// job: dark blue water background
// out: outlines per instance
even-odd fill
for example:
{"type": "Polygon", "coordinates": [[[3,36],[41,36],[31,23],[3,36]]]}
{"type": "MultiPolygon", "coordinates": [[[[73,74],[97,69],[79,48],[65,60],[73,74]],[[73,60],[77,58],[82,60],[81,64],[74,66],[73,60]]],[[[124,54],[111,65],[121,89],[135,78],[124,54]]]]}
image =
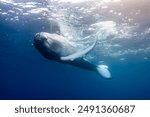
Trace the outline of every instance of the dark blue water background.
{"type": "MultiPolygon", "coordinates": [[[[100,76],[95,72],[90,72],[82,69],[48,60],[41,56],[32,44],[35,33],[43,31],[54,32],[58,30],[57,27],[49,25],[49,23],[46,19],[36,20],[32,20],[38,16],[34,15],[31,17],[21,17],[19,21],[13,22],[9,20],[5,20],[7,17],[0,15],[0,99],[66,99],[76,99],[112,99],[132,99],[150,99],[150,61],[148,60],[132,58],[126,61],[119,61],[116,59],[109,59],[107,63],[109,66],[112,73],[113,78],[109,80],[105,79],[100,76]],[[22,23],[23,20],[26,23],[22,23]]],[[[4,6],[2,3],[0,6],[3,10],[7,10],[9,6],[4,6]]],[[[143,56],[142,53],[139,57],[143,56]]]]}

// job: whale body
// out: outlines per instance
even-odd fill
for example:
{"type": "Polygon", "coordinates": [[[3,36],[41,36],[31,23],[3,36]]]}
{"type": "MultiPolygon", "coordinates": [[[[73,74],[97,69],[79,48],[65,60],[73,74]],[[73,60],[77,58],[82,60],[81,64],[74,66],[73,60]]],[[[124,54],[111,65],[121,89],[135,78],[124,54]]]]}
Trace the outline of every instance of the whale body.
{"type": "Polygon", "coordinates": [[[61,63],[68,64],[78,67],[88,70],[92,71],[96,71],[102,76],[105,78],[111,78],[111,74],[108,69],[108,66],[106,65],[96,65],[92,64],[87,60],[83,57],[86,55],[95,47],[96,43],[96,41],[90,46],[87,48],[81,51],[77,51],[77,49],[71,45],[69,41],[64,37],[60,35],[54,33],[54,34],[49,33],[45,32],[39,32],[41,33],[37,33],[34,38],[34,43],[33,43],[36,49],[46,58],[50,60],[53,60],[61,63]]]}

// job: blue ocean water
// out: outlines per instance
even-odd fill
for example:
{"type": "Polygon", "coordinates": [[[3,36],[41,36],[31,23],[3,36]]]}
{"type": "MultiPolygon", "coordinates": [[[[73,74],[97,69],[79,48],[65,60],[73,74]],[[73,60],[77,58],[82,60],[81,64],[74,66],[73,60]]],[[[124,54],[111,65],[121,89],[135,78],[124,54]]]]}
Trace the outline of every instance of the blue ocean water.
{"type": "Polygon", "coordinates": [[[147,13],[150,8],[147,0],[143,0],[142,4],[133,0],[123,2],[123,0],[95,0],[93,1],[87,0],[72,2],[68,0],[67,1],[61,0],[35,0],[0,0],[0,99],[41,99],[84,100],[90,99],[99,100],[108,100],[106,99],[117,100],[128,99],[133,100],[150,99],[150,39],[150,17],[147,13]],[[98,39],[97,47],[87,55],[87,59],[94,64],[99,64],[104,63],[108,65],[112,75],[112,79],[107,79],[103,78],[95,72],[91,72],[70,65],[66,65],[45,59],[33,46],[33,41],[34,35],[38,32],[58,33],[65,36],[74,46],[82,48],[89,46],[94,39],[98,39]]]}

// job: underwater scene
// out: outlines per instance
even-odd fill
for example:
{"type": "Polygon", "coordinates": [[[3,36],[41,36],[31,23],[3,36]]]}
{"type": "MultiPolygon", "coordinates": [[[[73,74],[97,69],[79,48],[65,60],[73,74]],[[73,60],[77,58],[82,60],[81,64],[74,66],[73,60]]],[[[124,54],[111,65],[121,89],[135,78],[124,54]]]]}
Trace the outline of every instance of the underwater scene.
{"type": "Polygon", "coordinates": [[[150,12],[150,0],[0,0],[0,99],[3,100],[149,100],[150,98],[150,12]]]}

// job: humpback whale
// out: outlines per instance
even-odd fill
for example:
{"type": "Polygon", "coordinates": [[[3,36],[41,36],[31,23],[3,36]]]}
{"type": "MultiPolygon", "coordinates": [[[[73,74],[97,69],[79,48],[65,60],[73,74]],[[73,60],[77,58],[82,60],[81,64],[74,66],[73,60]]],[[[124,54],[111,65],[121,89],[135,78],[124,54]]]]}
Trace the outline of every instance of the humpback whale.
{"type": "Polygon", "coordinates": [[[111,74],[108,69],[108,66],[106,65],[95,65],[91,63],[86,59],[83,57],[86,55],[95,47],[97,41],[95,41],[92,45],[85,49],[81,51],[77,51],[77,49],[71,45],[69,41],[63,36],[53,33],[53,34],[45,32],[41,32],[36,34],[35,33],[34,41],[33,43],[36,49],[46,58],[50,60],[56,61],[61,63],[68,64],[78,67],[88,70],[93,71],[95,71],[101,75],[102,77],[107,78],[111,78],[111,74]]]}

